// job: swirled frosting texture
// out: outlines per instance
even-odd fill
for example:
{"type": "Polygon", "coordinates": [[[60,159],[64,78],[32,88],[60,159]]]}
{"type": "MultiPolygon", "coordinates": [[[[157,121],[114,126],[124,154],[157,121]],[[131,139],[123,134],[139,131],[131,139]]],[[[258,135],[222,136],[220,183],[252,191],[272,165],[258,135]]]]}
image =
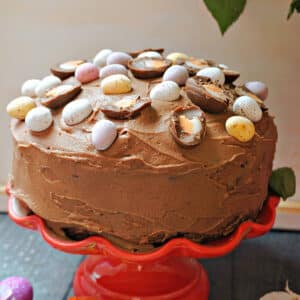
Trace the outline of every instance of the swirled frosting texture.
{"type": "MultiPolygon", "coordinates": [[[[89,84],[83,85],[83,92],[76,98],[88,98],[97,114],[92,118],[72,127],[65,126],[61,119],[61,109],[53,111],[54,125],[44,133],[32,134],[21,121],[12,120],[11,127],[14,139],[14,154],[11,178],[12,192],[18,198],[26,202],[33,212],[43,217],[54,230],[66,229],[104,235],[125,248],[142,250],[159,244],[173,237],[184,236],[199,242],[225,235],[232,231],[242,220],[256,217],[267,195],[268,179],[271,173],[277,133],[272,117],[266,111],[261,121],[255,124],[257,134],[250,142],[242,143],[229,136],[225,129],[225,121],[232,113],[210,114],[206,113],[207,133],[201,144],[194,147],[185,148],[176,144],[169,131],[168,126],[171,113],[177,106],[192,104],[182,88],[180,100],[171,102],[153,101],[151,106],[143,110],[140,115],[130,120],[114,120],[119,132],[118,138],[107,151],[97,152],[91,144],[90,137],[91,129],[96,120],[105,119],[105,115],[97,109],[106,101],[121,99],[124,95],[107,96],[101,93],[100,79],[89,84]]],[[[149,81],[137,80],[131,75],[133,90],[130,94],[148,97],[149,89],[153,86],[149,81]]]]}

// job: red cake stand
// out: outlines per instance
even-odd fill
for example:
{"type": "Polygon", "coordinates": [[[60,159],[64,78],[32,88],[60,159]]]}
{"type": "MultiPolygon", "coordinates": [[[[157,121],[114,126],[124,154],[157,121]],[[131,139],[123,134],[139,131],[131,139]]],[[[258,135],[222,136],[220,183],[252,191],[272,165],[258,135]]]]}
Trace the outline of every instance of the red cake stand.
{"type": "Polygon", "coordinates": [[[173,239],[161,247],[148,253],[138,254],[127,252],[116,247],[104,238],[96,236],[87,238],[81,241],[72,241],[61,238],[48,229],[43,220],[36,215],[21,215],[15,211],[14,204],[15,199],[10,195],[8,187],[7,192],[9,196],[9,215],[14,222],[23,227],[33,230],[38,230],[46,242],[56,249],[68,253],[89,255],[77,269],[73,285],[75,295],[89,297],[81,299],[123,300],[207,300],[209,293],[209,283],[207,275],[202,265],[195,258],[213,258],[226,255],[236,248],[243,239],[257,237],[266,233],[272,228],[275,218],[275,211],[280,199],[274,196],[268,198],[259,216],[255,222],[247,221],[243,223],[229,236],[223,239],[203,245],[197,244],[184,238],[173,239]]]}

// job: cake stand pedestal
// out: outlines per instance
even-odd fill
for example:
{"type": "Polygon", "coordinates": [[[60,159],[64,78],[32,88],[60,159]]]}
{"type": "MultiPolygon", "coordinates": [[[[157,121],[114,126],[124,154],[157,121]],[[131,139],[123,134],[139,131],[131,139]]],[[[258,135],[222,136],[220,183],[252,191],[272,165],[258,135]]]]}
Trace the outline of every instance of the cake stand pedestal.
{"type": "Polygon", "coordinates": [[[101,237],[90,237],[79,242],[64,239],[56,235],[48,229],[43,220],[37,215],[24,215],[16,210],[15,200],[10,194],[7,187],[9,198],[8,212],[12,220],[19,225],[28,229],[39,231],[45,241],[55,248],[66,253],[89,255],[81,264],[76,271],[73,287],[76,296],[90,296],[88,299],[105,300],[207,300],[209,293],[209,282],[205,270],[195,258],[213,258],[226,255],[236,248],[243,239],[257,237],[266,233],[272,228],[275,218],[276,207],[279,202],[279,197],[269,196],[260,214],[255,222],[247,221],[243,223],[229,236],[223,239],[203,245],[198,244],[183,238],[172,239],[161,247],[148,253],[138,254],[127,252],[116,247],[107,240],[101,237]]]}

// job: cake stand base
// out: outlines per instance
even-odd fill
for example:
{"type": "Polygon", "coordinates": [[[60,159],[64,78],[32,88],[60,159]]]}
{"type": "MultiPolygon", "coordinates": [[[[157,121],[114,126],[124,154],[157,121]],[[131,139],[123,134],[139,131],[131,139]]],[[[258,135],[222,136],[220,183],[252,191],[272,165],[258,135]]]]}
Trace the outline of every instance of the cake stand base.
{"type": "Polygon", "coordinates": [[[140,263],[121,260],[115,258],[98,255],[90,255],[81,264],[78,269],[75,276],[73,288],[76,296],[89,296],[100,300],[186,300],[207,300],[209,292],[209,282],[206,272],[202,266],[196,259],[185,257],[170,257],[157,261],[140,263]]]}
{"type": "Polygon", "coordinates": [[[7,192],[9,199],[8,211],[11,218],[16,224],[31,230],[38,230],[46,242],[56,249],[68,253],[90,255],[79,267],[76,273],[73,286],[76,295],[87,300],[195,300],[208,300],[209,284],[207,275],[204,269],[194,258],[214,258],[226,255],[236,248],[243,239],[258,237],[268,232],[273,226],[276,213],[276,208],[280,200],[279,197],[270,195],[255,222],[250,220],[244,222],[228,237],[206,244],[198,244],[184,238],[178,238],[170,240],[166,244],[152,252],[140,254],[127,252],[116,247],[103,237],[97,236],[92,236],[81,241],[69,241],[58,236],[49,229],[42,218],[34,214],[27,215],[23,210],[19,210],[18,200],[10,194],[9,186],[7,186],[7,192]]]}

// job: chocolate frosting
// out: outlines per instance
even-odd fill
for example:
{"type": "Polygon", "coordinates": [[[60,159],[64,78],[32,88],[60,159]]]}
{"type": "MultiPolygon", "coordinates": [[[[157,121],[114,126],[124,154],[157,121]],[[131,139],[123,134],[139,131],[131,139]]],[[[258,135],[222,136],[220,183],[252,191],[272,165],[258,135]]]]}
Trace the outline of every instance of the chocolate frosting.
{"type": "MultiPolygon", "coordinates": [[[[206,113],[206,135],[201,144],[194,147],[186,148],[177,144],[169,131],[169,120],[173,110],[179,106],[193,105],[182,87],[180,100],[169,102],[156,100],[132,120],[112,120],[117,126],[119,135],[116,140],[108,150],[99,152],[91,144],[90,133],[95,121],[107,118],[99,109],[104,103],[122,99],[123,95],[102,95],[99,80],[82,86],[82,92],[77,98],[88,98],[94,109],[93,115],[80,124],[70,127],[63,123],[61,116],[62,109],[53,110],[54,125],[45,132],[37,134],[30,132],[22,121],[12,120],[11,125],[14,141],[14,152],[11,179],[12,193],[27,204],[33,212],[43,217],[54,230],[67,232],[78,231],[103,235],[126,249],[146,250],[153,246],[158,245],[173,237],[184,236],[199,242],[229,234],[241,220],[254,218],[261,208],[267,195],[268,179],[271,173],[277,133],[272,117],[266,111],[261,121],[255,124],[256,135],[250,142],[242,143],[229,136],[225,129],[225,120],[232,115],[229,111],[219,114],[206,113]]],[[[138,80],[131,75],[133,90],[129,94],[147,97],[151,88],[156,84],[146,80],[138,80]]]]}

